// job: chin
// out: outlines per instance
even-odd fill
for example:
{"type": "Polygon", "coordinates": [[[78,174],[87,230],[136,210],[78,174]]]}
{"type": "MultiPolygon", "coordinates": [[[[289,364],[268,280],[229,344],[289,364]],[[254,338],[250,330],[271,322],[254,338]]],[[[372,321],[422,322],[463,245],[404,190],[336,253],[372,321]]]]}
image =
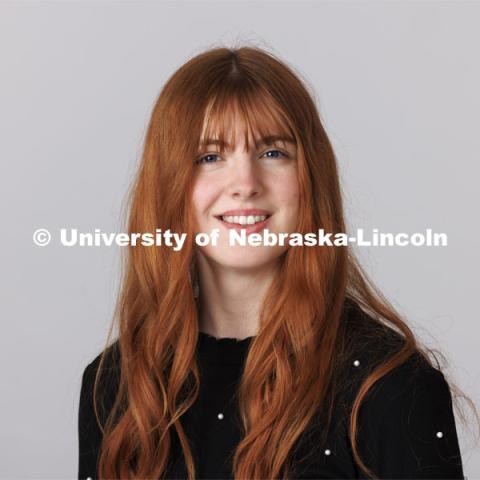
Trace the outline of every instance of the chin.
{"type": "Polygon", "coordinates": [[[227,268],[244,269],[244,270],[260,268],[266,266],[279,259],[283,252],[275,251],[268,248],[253,247],[247,248],[248,247],[233,250],[227,250],[223,255],[219,252],[215,252],[216,254],[210,257],[218,264],[227,268]]]}

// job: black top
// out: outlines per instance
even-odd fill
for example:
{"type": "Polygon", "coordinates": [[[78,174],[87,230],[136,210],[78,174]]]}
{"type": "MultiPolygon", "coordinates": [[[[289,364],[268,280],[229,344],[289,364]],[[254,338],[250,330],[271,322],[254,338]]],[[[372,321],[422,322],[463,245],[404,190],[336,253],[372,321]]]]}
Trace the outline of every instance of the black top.
{"type": "MultiPolygon", "coordinates": [[[[418,354],[402,365],[395,369],[376,384],[360,410],[357,441],[362,459],[381,479],[464,479],[449,387],[440,371],[428,365],[418,354]]],[[[229,338],[218,339],[200,331],[197,352],[202,380],[199,399],[181,420],[191,444],[198,478],[232,478],[231,463],[232,454],[240,439],[240,422],[234,394],[252,337],[241,340],[229,338]]],[[[363,346],[342,370],[345,377],[352,379],[351,388],[346,389],[336,403],[333,420],[325,441],[320,437],[321,425],[314,422],[300,439],[295,449],[294,479],[368,478],[355,464],[348,437],[348,412],[360,384],[379,357],[373,353],[382,351],[378,344],[369,347],[359,342],[363,346]]],[[[100,357],[98,355],[85,369],[82,380],[79,410],[79,478],[97,478],[96,465],[101,438],[93,410],[92,396],[93,384],[100,357]]],[[[188,478],[186,467],[178,446],[174,444],[171,464],[165,478],[188,478]]],[[[104,385],[108,405],[112,405],[118,377],[113,373],[104,385]]],[[[365,323],[365,317],[356,315],[354,324],[365,323]]]]}

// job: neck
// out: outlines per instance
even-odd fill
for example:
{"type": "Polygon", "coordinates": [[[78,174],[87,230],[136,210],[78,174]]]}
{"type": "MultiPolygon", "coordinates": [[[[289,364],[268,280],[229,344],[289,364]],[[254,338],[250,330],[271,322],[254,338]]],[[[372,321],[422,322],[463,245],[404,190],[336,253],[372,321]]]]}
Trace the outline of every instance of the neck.
{"type": "Polygon", "coordinates": [[[278,270],[278,262],[269,264],[253,269],[241,269],[221,266],[199,253],[197,259],[197,271],[200,288],[199,307],[199,330],[219,338],[227,337],[241,339],[257,335],[259,328],[259,314],[261,305],[266,292],[278,270]]]}

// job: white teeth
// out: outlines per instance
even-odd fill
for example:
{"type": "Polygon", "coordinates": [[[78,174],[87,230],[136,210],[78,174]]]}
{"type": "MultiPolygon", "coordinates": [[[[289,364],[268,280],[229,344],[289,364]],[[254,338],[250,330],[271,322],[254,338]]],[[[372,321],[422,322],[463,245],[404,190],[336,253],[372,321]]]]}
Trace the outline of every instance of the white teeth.
{"type": "Polygon", "coordinates": [[[231,223],[243,225],[249,225],[264,221],[267,217],[267,215],[251,215],[247,216],[221,216],[222,220],[226,222],[231,223]]]}

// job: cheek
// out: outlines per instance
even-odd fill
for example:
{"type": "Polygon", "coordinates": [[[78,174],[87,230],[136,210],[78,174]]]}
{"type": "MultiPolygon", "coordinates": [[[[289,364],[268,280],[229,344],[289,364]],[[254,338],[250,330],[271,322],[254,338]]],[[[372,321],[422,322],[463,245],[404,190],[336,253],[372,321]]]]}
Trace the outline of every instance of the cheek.
{"type": "Polygon", "coordinates": [[[209,182],[203,179],[198,179],[194,184],[192,191],[192,202],[193,208],[197,215],[204,213],[208,210],[209,206],[213,203],[217,195],[218,189],[213,182],[209,182]]]}
{"type": "Polygon", "coordinates": [[[298,177],[296,172],[286,172],[281,179],[279,178],[275,186],[275,195],[278,204],[281,208],[283,212],[283,230],[291,232],[297,228],[299,205],[299,194],[298,177]]]}
{"type": "Polygon", "coordinates": [[[285,172],[282,176],[277,178],[273,185],[276,193],[276,197],[282,205],[290,207],[289,210],[296,211],[298,207],[299,197],[299,192],[298,177],[296,171],[292,169],[293,170],[285,172]]]}

